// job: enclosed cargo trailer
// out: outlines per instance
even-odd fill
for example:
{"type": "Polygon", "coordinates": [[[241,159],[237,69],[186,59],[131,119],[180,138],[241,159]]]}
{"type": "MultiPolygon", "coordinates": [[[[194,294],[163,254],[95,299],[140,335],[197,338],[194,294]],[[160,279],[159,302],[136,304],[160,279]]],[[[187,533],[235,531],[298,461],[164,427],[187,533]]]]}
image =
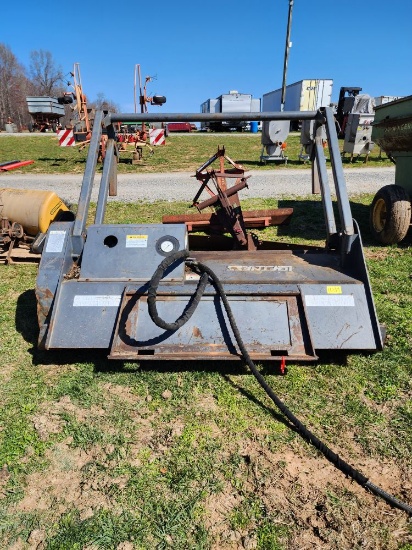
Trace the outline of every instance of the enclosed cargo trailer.
{"type": "MultiPolygon", "coordinates": [[[[289,85],[286,88],[286,93],[284,111],[306,111],[315,110],[321,107],[329,106],[331,102],[332,91],[333,83],[333,79],[305,79],[289,85]]],[[[263,94],[262,103],[262,112],[275,111],[280,109],[282,88],[263,94]]]]}
{"type": "MultiPolygon", "coordinates": [[[[289,85],[286,88],[284,111],[307,111],[316,110],[330,105],[331,101],[333,83],[333,79],[304,79],[289,85]]],[[[262,112],[268,112],[279,111],[281,107],[282,88],[264,94],[262,98],[262,112]]],[[[293,122],[291,130],[297,129],[298,122],[293,122]]]]}

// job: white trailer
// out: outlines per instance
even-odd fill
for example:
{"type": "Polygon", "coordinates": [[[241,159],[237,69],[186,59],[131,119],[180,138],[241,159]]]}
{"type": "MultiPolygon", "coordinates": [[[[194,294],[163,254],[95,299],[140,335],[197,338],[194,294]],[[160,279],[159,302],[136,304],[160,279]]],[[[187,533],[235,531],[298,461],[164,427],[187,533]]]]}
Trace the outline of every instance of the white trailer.
{"type": "Polygon", "coordinates": [[[374,98],[375,103],[375,107],[394,101],[399,100],[397,99],[402,99],[402,96],[378,96],[374,98]]]}
{"type": "MultiPolygon", "coordinates": [[[[314,111],[321,107],[329,106],[331,102],[332,91],[333,83],[333,79],[305,79],[289,85],[286,88],[284,111],[314,111]]],[[[263,94],[262,103],[262,112],[281,111],[281,102],[282,88],[263,94]]]]}

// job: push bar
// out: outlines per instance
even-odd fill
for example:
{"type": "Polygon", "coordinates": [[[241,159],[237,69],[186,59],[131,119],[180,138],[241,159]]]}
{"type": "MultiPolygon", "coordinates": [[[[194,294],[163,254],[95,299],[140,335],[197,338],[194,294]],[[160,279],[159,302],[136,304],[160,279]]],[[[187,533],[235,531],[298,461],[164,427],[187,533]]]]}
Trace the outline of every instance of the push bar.
{"type": "Polygon", "coordinates": [[[115,122],[192,122],[215,121],[252,121],[293,120],[309,120],[321,118],[323,121],[323,116],[317,111],[292,111],[290,112],[271,112],[215,113],[108,113],[104,119],[104,124],[106,127],[115,122]]]}

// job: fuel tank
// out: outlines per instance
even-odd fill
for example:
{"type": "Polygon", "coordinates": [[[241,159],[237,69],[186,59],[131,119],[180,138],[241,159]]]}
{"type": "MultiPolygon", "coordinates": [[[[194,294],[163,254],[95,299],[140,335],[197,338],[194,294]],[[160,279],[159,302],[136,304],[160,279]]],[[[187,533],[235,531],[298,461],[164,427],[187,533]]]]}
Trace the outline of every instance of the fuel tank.
{"type": "Polygon", "coordinates": [[[36,236],[39,232],[46,233],[51,223],[57,219],[61,218],[62,213],[69,212],[69,209],[57,195],[57,194],[51,191],[5,188],[0,188],[0,217],[8,218],[9,221],[18,223],[23,226],[25,233],[32,236],[36,236]]]}

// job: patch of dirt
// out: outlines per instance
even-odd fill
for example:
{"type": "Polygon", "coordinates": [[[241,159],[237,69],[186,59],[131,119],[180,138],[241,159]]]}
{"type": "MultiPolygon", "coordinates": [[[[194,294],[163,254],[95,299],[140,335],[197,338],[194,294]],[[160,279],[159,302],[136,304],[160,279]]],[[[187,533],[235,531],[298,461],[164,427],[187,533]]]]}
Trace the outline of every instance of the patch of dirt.
{"type": "Polygon", "coordinates": [[[66,413],[74,416],[78,422],[84,422],[92,417],[102,417],[106,414],[105,410],[93,404],[90,409],[84,409],[73,403],[69,396],[63,396],[57,402],[49,403],[45,406],[35,415],[31,419],[34,427],[39,437],[43,441],[47,441],[50,435],[61,433],[63,430],[65,422],[61,417],[61,413],[66,413]]]}
{"type": "Polygon", "coordinates": [[[155,433],[153,428],[151,419],[139,418],[136,424],[136,429],[133,435],[132,440],[133,442],[129,444],[128,448],[129,450],[129,457],[128,462],[132,465],[130,466],[139,467],[141,464],[139,455],[143,448],[148,447],[152,447],[153,438],[155,433]]]}
{"type": "Polygon", "coordinates": [[[64,426],[64,422],[57,414],[49,412],[44,413],[46,414],[38,414],[32,417],[32,422],[40,440],[45,441],[48,439],[51,434],[56,434],[61,432],[64,426]]]}
{"type": "Polygon", "coordinates": [[[231,484],[225,482],[223,491],[217,494],[213,494],[208,497],[205,503],[205,526],[213,536],[216,542],[212,547],[212,550],[225,550],[243,548],[243,546],[239,546],[241,543],[242,533],[232,530],[228,524],[227,520],[235,508],[241,504],[242,498],[238,491],[235,490],[231,484]]]}
{"type": "Polygon", "coordinates": [[[0,470],[0,498],[4,497],[5,495],[4,489],[11,475],[8,469],[8,465],[4,464],[0,470]]]}
{"type": "Polygon", "coordinates": [[[46,452],[46,458],[51,463],[46,471],[36,472],[27,476],[26,480],[25,497],[15,506],[18,511],[28,512],[52,510],[53,514],[59,516],[73,506],[77,507],[81,513],[90,508],[94,509],[110,505],[108,498],[101,490],[99,486],[94,485],[92,476],[84,476],[83,471],[88,464],[93,463],[97,460],[102,458],[102,451],[99,447],[86,452],[76,448],[71,448],[67,442],[57,444],[46,452]]]}
{"type": "MultiPolygon", "coordinates": [[[[307,456],[303,449],[281,453],[271,453],[267,449],[257,448],[256,443],[244,441],[240,453],[243,459],[236,476],[243,483],[235,483],[243,488],[237,492],[232,485],[226,485],[222,492],[210,497],[206,503],[207,525],[216,541],[214,549],[227,550],[234,548],[244,548],[243,541],[249,530],[255,530],[257,525],[251,525],[239,534],[241,538],[237,541],[233,541],[233,534],[228,538],[230,527],[228,520],[233,509],[240,504],[247,494],[257,497],[264,503],[266,514],[279,524],[288,527],[291,541],[282,541],[289,550],[322,549],[350,550],[357,548],[372,550],[396,550],[401,542],[412,542],[412,533],[408,526],[408,519],[405,513],[392,508],[382,500],[375,497],[356,483],[348,479],[323,457],[307,456]]],[[[410,503],[412,471],[406,471],[396,464],[388,462],[383,463],[367,457],[355,465],[378,486],[410,503]]]]}
{"type": "Polygon", "coordinates": [[[26,550],[27,548],[27,544],[23,541],[21,537],[17,537],[19,538],[12,544],[8,547],[8,550],[26,550]]]}
{"type": "MultiPolygon", "coordinates": [[[[18,512],[49,512],[56,520],[69,509],[78,508],[82,520],[89,518],[100,508],[109,508],[114,505],[110,500],[111,489],[114,485],[121,490],[126,487],[128,480],[127,476],[112,477],[113,466],[117,465],[118,457],[111,461],[110,456],[117,449],[111,443],[103,448],[95,446],[85,451],[71,446],[72,439],[68,438],[63,442],[55,445],[45,452],[49,465],[46,471],[36,472],[27,476],[24,497],[16,506],[18,512]]],[[[104,416],[108,413],[102,408],[94,405],[89,409],[82,408],[72,402],[69,396],[63,396],[59,401],[49,404],[31,418],[40,439],[48,441],[49,435],[63,432],[64,420],[60,417],[63,412],[74,416],[78,422],[90,422],[91,418],[100,422],[100,427],[109,433],[114,430],[113,426],[104,426],[104,416]]],[[[143,418],[133,406],[130,412],[134,422],[133,432],[127,435],[133,443],[129,444],[127,459],[132,466],[140,466],[139,453],[143,448],[149,446],[153,439],[154,431],[152,427],[152,418],[143,418]]],[[[105,389],[112,395],[118,396],[130,403],[134,404],[140,399],[123,386],[107,384],[105,389]]],[[[176,425],[172,430],[173,435],[180,434],[184,427],[176,425]]]]}
{"type": "Polygon", "coordinates": [[[364,252],[366,259],[381,260],[383,260],[387,258],[390,250],[383,248],[375,250],[372,250],[367,247],[365,247],[364,252]]]}
{"type": "Polygon", "coordinates": [[[199,411],[208,412],[212,412],[217,410],[218,406],[215,398],[211,395],[205,395],[200,398],[197,403],[196,407],[199,411]]]}
{"type": "Polygon", "coordinates": [[[142,398],[132,392],[130,388],[126,386],[109,383],[105,383],[101,385],[102,390],[103,390],[109,394],[119,398],[127,403],[135,405],[138,401],[142,401],[142,398]]]}
{"type": "Polygon", "coordinates": [[[15,365],[2,365],[1,370],[1,374],[0,383],[4,386],[8,383],[15,372],[16,369],[15,365]]]}
{"type": "Polygon", "coordinates": [[[98,416],[102,417],[106,415],[106,411],[102,408],[95,405],[93,405],[88,409],[82,408],[78,405],[72,402],[69,396],[65,395],[60,398],[57,402],[53,403],[53,414],[66,413],[70,414],[74,416],[78,422],[83,422],[87,420],[92,416],[98,416]]]}

